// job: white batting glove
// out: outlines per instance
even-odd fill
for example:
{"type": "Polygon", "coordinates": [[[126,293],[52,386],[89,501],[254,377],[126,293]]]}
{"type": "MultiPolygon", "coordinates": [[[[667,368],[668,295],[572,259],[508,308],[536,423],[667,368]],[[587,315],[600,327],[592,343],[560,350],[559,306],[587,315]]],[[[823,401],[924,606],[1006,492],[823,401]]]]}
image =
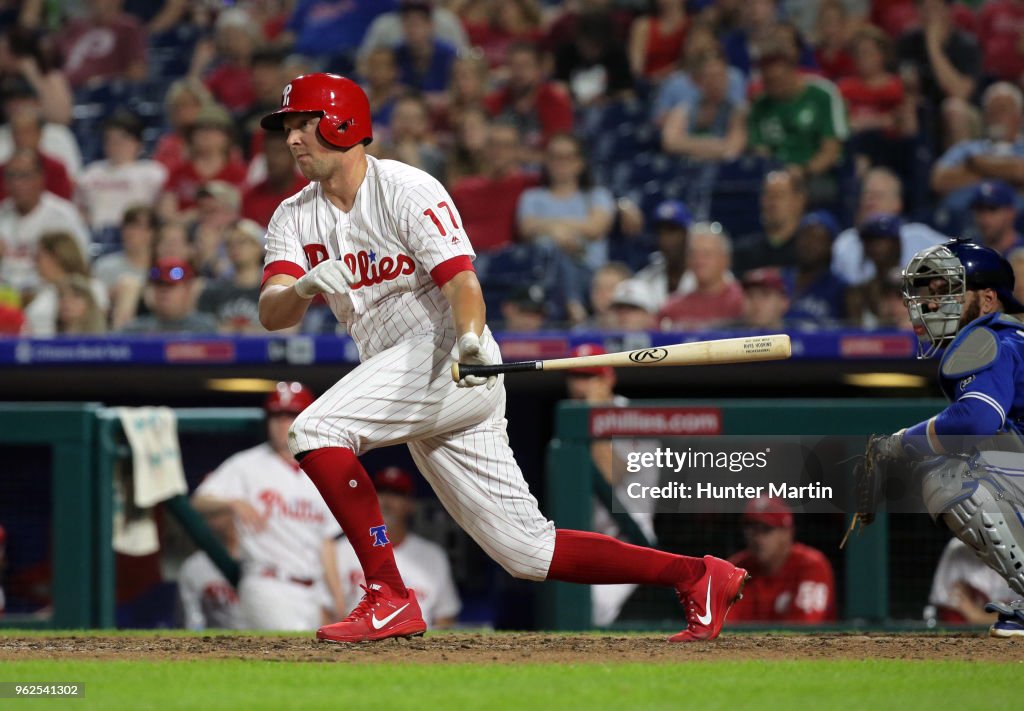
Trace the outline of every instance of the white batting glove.
{"type": "MultiPolygon", "coordinates": [[[[467,332],[458,338],[459,362],[464,364],[485,365],[493,364],[481,345],[480,338],[473,332],[467,332]]],[[[492,389],[497,384],[497,376],[484,377],[480,376],[463,376],[457,383],[458,388],[473,387],[486,384],[488,389],[492,389]]]]}
{"type": "Polygon", "coordinates": [[[329,260],[319,264],[305,274],[295,282],[294,287],[296,294],[304,299],[311,299],[319,294],[325,294],[332,295],[345,292],[349,286],[355,284],[358,280],[354,273],[348,268],[342,260],[329,260]]]}

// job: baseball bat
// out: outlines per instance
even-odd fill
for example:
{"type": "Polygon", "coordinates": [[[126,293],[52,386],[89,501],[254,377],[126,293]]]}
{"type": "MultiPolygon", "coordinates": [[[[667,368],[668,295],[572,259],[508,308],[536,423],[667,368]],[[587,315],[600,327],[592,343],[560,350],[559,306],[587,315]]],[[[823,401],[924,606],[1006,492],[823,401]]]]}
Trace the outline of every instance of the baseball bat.
{"type": "Polygon", "coordinates": [[[696,342],[596,355],[545,360],[526,361],[487,365],[453,363],[451,369],[452,378],[456,383],[464,376],[477,376],[486,377],[510,372],[533,371],[548,371],[602,367],[639,367],[726,364],[788,359],[791,355],[791,343],[788,335],[778,334],[696,342]]]}

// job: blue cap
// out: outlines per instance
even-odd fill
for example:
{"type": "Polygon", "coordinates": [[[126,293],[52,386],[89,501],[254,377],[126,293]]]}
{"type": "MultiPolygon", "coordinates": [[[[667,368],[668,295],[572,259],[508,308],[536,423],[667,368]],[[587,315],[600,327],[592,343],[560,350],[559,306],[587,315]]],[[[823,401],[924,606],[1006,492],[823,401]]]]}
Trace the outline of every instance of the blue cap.
{"type": "Polygon", "coordinates": [[[974,189],[970,203],[971,209],[984,208],[1000,208],[1015,205],[1015,193],[1012,187],[1004,181],[998,180],[987,180],[978,184],[974,189]]]}
{"type": "Polygon", "coordinates": [[[834,216],[828,210],[816,210],[807,214],[802,218],[798,229],[802,229],[806,227],[822,227],[827,231],[831,239],[835,239],[840,230],[838,223],[834,216]]]}
{"type": "Polygon", "coordinates": [[[897,215],[884,214],[880,214],[872,217],[865,222],[858,230],[861,239],[881,238],[899,239],[902,225],[902,221],[897,215]]]}
{"type": "Polygon", "coordinates": [[[692,217],[689,210],[683,202],[676,200],[667,200],[660,203],[655,210],[655,224],[664,223],[668,223],[688,230],[692,223],[692,217]]]}

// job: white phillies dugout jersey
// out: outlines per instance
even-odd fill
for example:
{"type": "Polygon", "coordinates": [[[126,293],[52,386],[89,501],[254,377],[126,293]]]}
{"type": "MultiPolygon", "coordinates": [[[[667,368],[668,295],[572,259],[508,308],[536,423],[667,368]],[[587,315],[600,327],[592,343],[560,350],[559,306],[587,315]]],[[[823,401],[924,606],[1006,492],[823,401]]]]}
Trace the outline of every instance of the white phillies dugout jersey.
{"type": "Polygon", "coordinates": [[[216,629],[242,629],[243,625],[237,592],[205,552],[197,551],[184,560],[178,575],[179,593],[182,605],[184,626],[189,630],[216,629]]]}
{"type": "MultiPolygon", "coordinates": [[[[393,545],[396,564],[406,586],[414,590],[425,620],[430,627],[439,619],[456,617],[461,609],[461,602],[452,577],[448,558],[442,547],[413,533],[409,533],[400,545],[393,545]]],[[[340,580],[348,609],[354,608],[365,592],[359,587],[366,584],[362,569],[351,543],[346,537],[337,541],[337,561],[340,580]]]]}
{"type": "Polygon", "coordinates": [[[341,533],[340,527],[313,483],[298,467],[291,466],[268,445],[264,443],[233,455],[206,477],[196,490],[196,494],[225,499],[243,499],[266,517],[266,525],[260,532],[237,521],[243,575],[260,574],[266,570],[273,570],[282,578],[290,577],[319,580],[324,576],[320,555],[324,539],[333,538],[341,533]]]}
{"type": "Polygon", "coordinates": [[[475,255],[455,205],[443,186],[426,172],[399,162],[368,157],[367,173],[357,192],[352,209],[347,214],[328,201],[319,182],[313,182],[277,207],[268,228],[265,279],[280,273],[299,277],[325,259],[343,259],[361,280],[345,294],[325,296],[338,321],[346,325],[364,360],[394,345],[407,336],[433,333],[452,328],[449,304],[435,284],[443,284],[458,272],[469,268],[475,255]]]}

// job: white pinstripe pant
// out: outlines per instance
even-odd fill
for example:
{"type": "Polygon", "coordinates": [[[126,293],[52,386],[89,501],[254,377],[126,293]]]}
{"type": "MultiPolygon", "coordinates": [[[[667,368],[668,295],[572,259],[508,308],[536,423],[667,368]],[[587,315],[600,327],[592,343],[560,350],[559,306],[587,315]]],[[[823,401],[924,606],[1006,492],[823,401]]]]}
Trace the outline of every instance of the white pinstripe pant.
{"type": "MultiPolygon", "coordinates": [[[[357,455],[379,447],[406,443],[416,464],[449,513],[489,555],[514,577],[536,580],[545,580],[555,547],[555,527],[539,510],[510,448],[506,432],[504,389],[501,382],[495,387],[457,388],[451,379],[450,366],[456,354],[450,333],[411,337],[361,363],[299,415],[291,428],[289,442],[292,454],[327,447],[347,447],[357,455]]],[[[488,333],[482,341],[494,363],[501,361],[497,346],[488,333]]]]}

